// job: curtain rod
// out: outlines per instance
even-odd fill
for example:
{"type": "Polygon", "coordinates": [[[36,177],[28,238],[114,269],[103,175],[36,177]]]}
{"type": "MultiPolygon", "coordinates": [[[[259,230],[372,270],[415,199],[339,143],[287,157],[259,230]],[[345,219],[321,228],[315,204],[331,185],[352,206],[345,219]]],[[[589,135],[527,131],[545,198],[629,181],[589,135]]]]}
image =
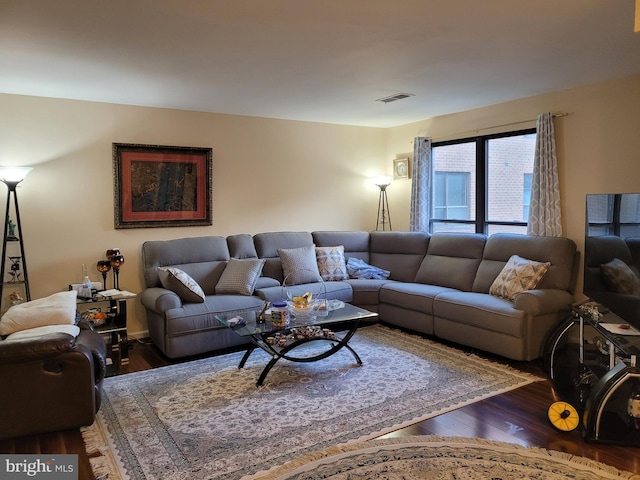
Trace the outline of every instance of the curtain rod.
{"type": "MultiPolygon", "coordinates": [[[[438,140],[446,138],[455,137],[465,134],[472,133],[476,133],[487,130],[491,130],[497,128],[518,125],[533,122],[537,120],[537,118],[532,118],[534,119],[530,119],[514,122],[497,125],[475,129],[448,135],[445,137],[427,137],[428,139],[433,140],[438,140]]],[[[561,113],[552,114],[552,118],[567,116],[571,114],[563,112],[561,113]]],[[[413,144],[413,140],[409,143],[413,144]]]]}

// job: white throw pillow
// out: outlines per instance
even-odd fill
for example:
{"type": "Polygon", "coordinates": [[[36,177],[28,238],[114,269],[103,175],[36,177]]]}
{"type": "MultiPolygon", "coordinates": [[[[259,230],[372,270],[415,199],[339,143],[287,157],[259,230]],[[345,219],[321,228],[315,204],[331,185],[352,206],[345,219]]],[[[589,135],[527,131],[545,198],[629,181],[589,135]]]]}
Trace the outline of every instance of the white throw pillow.
{"type": "Polygon", "coordinates": [[[284,277],[286,281],[287,285],[295,285],[307,283],[321,282],[322,278],[319,272],[316,258],[315,245],[308,246],[292,249],[278,249],[278,254],[280,258],[284,277]]]}
{"type": "Polygon", "coordinates": [[[264,259],[241,259],[231,258],[227,264],[215,288],[216,294],[227,294],[252,295],[257,281],[261,273],[266,260],[264,259]]]}
{"type": "Polygon", "coordinates": [[[75,324],[76,318],[76,305],[77,291],[72,290],[61,292],[42,298],[12,306],[3,316],[0,322],[0,335],[5,336],[23,330],[49,325],[75,324]]]}
{"type": "Polygon", "coordinates": [[[535,288],[543,276],[548,270],[551,264],[548,262],[539,262],[522,258],[517,255],[512,255],[501,271],[490,287],[490,294],[513,300],[518,293],[535,288]]]}
{"type": "Polygon", "coordinates": [[[16,332],[8,336],[4,341],[5,342],[31,340],[55,333],[65,333],[74,337],[78,336],[80,332],[80,328],[75,325],[63,325],[50,325],[33,328],[16,332]]]}

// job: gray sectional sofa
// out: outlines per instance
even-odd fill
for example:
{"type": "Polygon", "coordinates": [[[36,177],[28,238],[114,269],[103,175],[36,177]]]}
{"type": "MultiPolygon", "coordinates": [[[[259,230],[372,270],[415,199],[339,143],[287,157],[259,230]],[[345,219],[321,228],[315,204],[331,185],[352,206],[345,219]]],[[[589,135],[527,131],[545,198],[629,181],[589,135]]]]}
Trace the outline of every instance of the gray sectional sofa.
{"type": "MultiPolygon", "coordinates": [[[[150,338],[167,357],[177,358],[239,345],[245,341],[215,320],[215,314],[260,307],[264,301],[282,300],[284,275],[279,251],[314,245],[320,247],[343,246],[345,259],[352,257],[389,272],[388,279],[354,279],[320,282],[326,289],[327,298],[342,300],[378,312],[380,321],[520,361],[535,359],[541,355],[545,339],[556,326],[570,314],[577,263],[576,244],[567,238],[501,234],[493,235],[403,232],[321,231],[317,232],[270,232],[253,235],[212,236],[145,242],[142,247],[142,260],[146,287],[139,297],[147,312],[150,338]],[[535,288],[516,295],[512,300],[488,293],[512,255],[539,262],[548,262],[547,270],[535,288]],[[230,259],[261,259],[262,271],[250,295],[216,293],[216,288],[230,259]],[[184,302],[175,291],[163,287],[158,268],[175,267],[187,273],[202,289],[204,301],[184,302]]],[[[318,281],[294,286],[295,294],[316,288],[318,281]]]]}

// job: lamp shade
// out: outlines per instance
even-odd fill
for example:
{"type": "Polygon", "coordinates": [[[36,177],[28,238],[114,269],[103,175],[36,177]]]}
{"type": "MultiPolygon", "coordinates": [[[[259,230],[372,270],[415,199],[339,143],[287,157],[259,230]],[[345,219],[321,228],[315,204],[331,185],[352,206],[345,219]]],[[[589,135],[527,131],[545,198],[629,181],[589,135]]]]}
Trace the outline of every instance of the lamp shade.
{"type": "Polygon", "coordinates": [[[0,180],[6,183],[17,183],[23,180],[26,176],[33,168],[31,167],[0,167],[0,180]]]}
{"type": "Polygon", "coordinates": [[[379,187],[384,187],[389,186],[392,180],[392,177],[388,176],[379,176],[381,177],[376,177],[374,180],[374,184],[378,186],[379,187]]]}

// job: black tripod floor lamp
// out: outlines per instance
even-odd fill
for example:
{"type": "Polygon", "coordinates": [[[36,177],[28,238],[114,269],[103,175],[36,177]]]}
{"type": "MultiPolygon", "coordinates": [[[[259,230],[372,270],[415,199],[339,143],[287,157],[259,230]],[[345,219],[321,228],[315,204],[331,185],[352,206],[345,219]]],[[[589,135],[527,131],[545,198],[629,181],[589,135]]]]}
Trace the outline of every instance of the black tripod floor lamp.
{"type": "Polygon", "coordinates": [[[380,191],[378,207],[376,230],[388,230],[392,230],[391,220],[386,189],[391,184],[391,177],[386,176],[382,177],[375,178],[375,184],[379,187],[380,191]]]}
{"type": "MultiPolygon", "coordinates": [[[[6,286],[24,284],[24,293],[27,301],[31,300],[26,263],[21,225],[21,221],[16,192],[16,187],[26,176],[33,169],[30,167],[0,167],[0,181],[4,183],[8,189],[5,216],[5,226],[2,251],[2,257],[0,271],[0,283],[3,291],[6,286]],[[8,242],[15,242],[19,242],[19,256],[14,255],[8,256],[7,249],[8,242]],[[8,258],[11,263],[10,271],[11,279],[7,281],[5,279],[5,273],[8,258]],[[10,218],[11,204],[11,199],[12,195],[16,222],[15,225],[10,218]]],[[[2,299],[4,295],[0,299],[0,312],[2,299]]]]}

